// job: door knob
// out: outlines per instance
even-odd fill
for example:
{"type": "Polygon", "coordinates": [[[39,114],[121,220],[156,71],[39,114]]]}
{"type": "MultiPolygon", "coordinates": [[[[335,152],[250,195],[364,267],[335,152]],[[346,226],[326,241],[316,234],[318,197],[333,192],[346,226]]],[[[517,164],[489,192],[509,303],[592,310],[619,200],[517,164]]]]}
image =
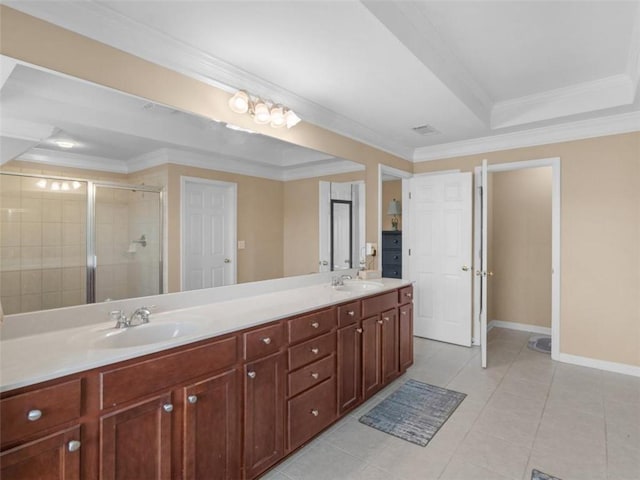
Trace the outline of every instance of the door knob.
{"type": "Polygon", "coordinates": [[[224,261],[224,263],[229,264],[227,263],[231,263],[231,260],[229,258],[225,258],[224,261]]]}
{"type": "Polygon", "coordinates": [[[469,271],[469,266],[465,265],[464,265],[460,268],[462,268],[462,271],[469,271]]]}

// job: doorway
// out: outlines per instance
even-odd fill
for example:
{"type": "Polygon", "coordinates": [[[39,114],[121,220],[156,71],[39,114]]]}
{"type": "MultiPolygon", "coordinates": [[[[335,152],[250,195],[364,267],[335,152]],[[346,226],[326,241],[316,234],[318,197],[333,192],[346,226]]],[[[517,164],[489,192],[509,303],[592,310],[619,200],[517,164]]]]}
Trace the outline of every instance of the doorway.
{"type": "Polygon", "coordinates": [[[490,165],[476,168],[474,243],[481,248],[475,248],[474,314],[474,343],[482,345],[482,367],[487,365],[487,331],[493,326],[547,334],[552,336],[552,358],[556,359],[559,352],[560,289],[560,166],[558,158],[490,165]]]}
{"type": "Polygon", "coordinates": [[[181,177],[181,287],[182,291],[236,284],[237,269],[236,254],[237,218],[237,183],[207,180],[190,177],[181,177]]]}

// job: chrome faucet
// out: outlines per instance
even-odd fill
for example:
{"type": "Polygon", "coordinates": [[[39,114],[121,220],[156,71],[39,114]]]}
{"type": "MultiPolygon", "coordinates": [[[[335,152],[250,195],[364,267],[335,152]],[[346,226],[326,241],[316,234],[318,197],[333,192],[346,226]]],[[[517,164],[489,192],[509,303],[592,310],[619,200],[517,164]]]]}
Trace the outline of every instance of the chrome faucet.
{"type": "Polygon", "coordinates": [[[118,329],[127,328],[149,323],[149,317],[151,313],[150,309],[154,307],[140,307],[133,312],[129,318],[126,315],[123,310],[115,310],[110,312],[110,319],[116,321],[115,328],[118,329]]]}
{"type": "Polygon", "coordinates": [[[352,276],[348,274],[344,274],[344,275],[337,276],[337,275],[332,277],[332,281],[331,286],[343,286],[344,284],[344,279],[349,279],[350,280],[354,278],[352,276]]]}
{"type": "Polygon", "coordinates": [[[149,315],[151,314],[150,307],[140,307],[134,311],[131,315],[129,319],[129,326],[136,326],[144,324],[149,323],[149,315]],[[133,322],[136,321],[136,323],[133,322]]]}

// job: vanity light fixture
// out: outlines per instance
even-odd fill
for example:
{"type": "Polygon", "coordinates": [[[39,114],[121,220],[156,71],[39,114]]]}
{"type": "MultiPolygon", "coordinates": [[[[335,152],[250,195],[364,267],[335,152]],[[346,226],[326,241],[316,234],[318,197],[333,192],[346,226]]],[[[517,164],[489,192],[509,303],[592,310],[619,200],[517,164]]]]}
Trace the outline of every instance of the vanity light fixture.
{"type": "Polygon", "coordinates": [[[240,114],[249,113],[257,124],[263,125],[268,124],[274,128],[280,128],[286,125],[290,129],[301,121],[300,117],[285,106],[268,101],[262,100],[261,98],[252,96],[243,90],[238,90],[229,100],[229,106],[232,111],[240,114]]]}
{"type": "MultiPolygon", "coordinates": [[[[64,191],[77,190],[82,186],[81,182],[77,181],[73,181],[69,182],[65,181],[53,181],[48,188],[52,191],[64,191]]],[[[48,181],[46,179],[42,179],[36,182],[36,186],[42,189],[46,189],[48,185],[48,181]]]]}

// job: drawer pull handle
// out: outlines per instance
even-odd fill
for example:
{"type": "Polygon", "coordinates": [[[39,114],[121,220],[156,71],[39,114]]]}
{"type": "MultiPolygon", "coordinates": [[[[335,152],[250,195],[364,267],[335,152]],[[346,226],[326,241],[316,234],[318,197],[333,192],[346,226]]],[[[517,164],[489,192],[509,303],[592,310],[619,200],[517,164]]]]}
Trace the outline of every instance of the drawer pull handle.
{"type": "Polygon", "coordinates": [[[319,377],[319,373],[313,372],[312,374],[311,372],[311,377],[314,379],[318,379],[319,377]]]}
{"type": "Polygon", "coordinates": [[[169,403],[163,405],[163,410],[168,413],[171,413],[173,410],[173,405],[169,403]]]}
{"type": "Polygon", "coordinates": [[[317,417],[319,414],[319,410],[315,409],[312,409],[310,413],[314,416],[317,417]]]}
{"type": "Polygon", "coordinates": [[[363,331],[363,329],[361,328],[357,328],[356,331],[358,333],[362,333],[363,331]]]}
{"type": "Polygon", "coordinates": [[[405,296],[409,298],[412,298],[412,293],[405,293],[405,296]]]}
{"type": "Polygon", "coordinates": [[[379,324],[383,324],[383,320],[377,320],[378,325],[379,324]]]}
{"type": "Polygon", "coordinates": [[[198,399],[197,395],[189,395],[187,398],[187,399],[190,404],[194,404],[197,403],[198,399]]]}
{"type": "Polygon", "coordinates": [[[317,322],[313,322],[312,324],[311,322],[311,327],[315,328],[315,329],[319,328],[320,324],[317,322]]]}
{"type": "Polygon", "coordinates": [[[352,317],[355,316],[355,312],[352,310],[351,310],[347,312],[348,315],[352,317]]]}
{"type": "Polygon", "coordinates": [[[266,337],[262,339],[262,342],[267,345],[268,345],[272,342],[271,341],[270,337],[266,337]]]}
{"type": "Polygon", "coordinates": [[[76,440],[72,440],[68,442],[67,447],[69,452],[74,452],[80,449],[81,445],[81,442],[76,440]]]}
{"type": "Polygon", "coordinates": [[[312,349],[311,347],[311,352],[316,355],[319,353],[319,349],[317,347],[313,347],[312,349]]]}
{"type": "Polygon", "coordinates": [[[248,377],[252,379],[256,377],[256,372],[254,371],[250,371],[247,373],[248,377]]]}
{"type": "Polygon", "coordinates": [[[30,410],[27,415],[28,420],[31,421],[35,421],[39,420],[42,416],[42,414],[41,410],[35,409],[34,410],[30,410]]]}

